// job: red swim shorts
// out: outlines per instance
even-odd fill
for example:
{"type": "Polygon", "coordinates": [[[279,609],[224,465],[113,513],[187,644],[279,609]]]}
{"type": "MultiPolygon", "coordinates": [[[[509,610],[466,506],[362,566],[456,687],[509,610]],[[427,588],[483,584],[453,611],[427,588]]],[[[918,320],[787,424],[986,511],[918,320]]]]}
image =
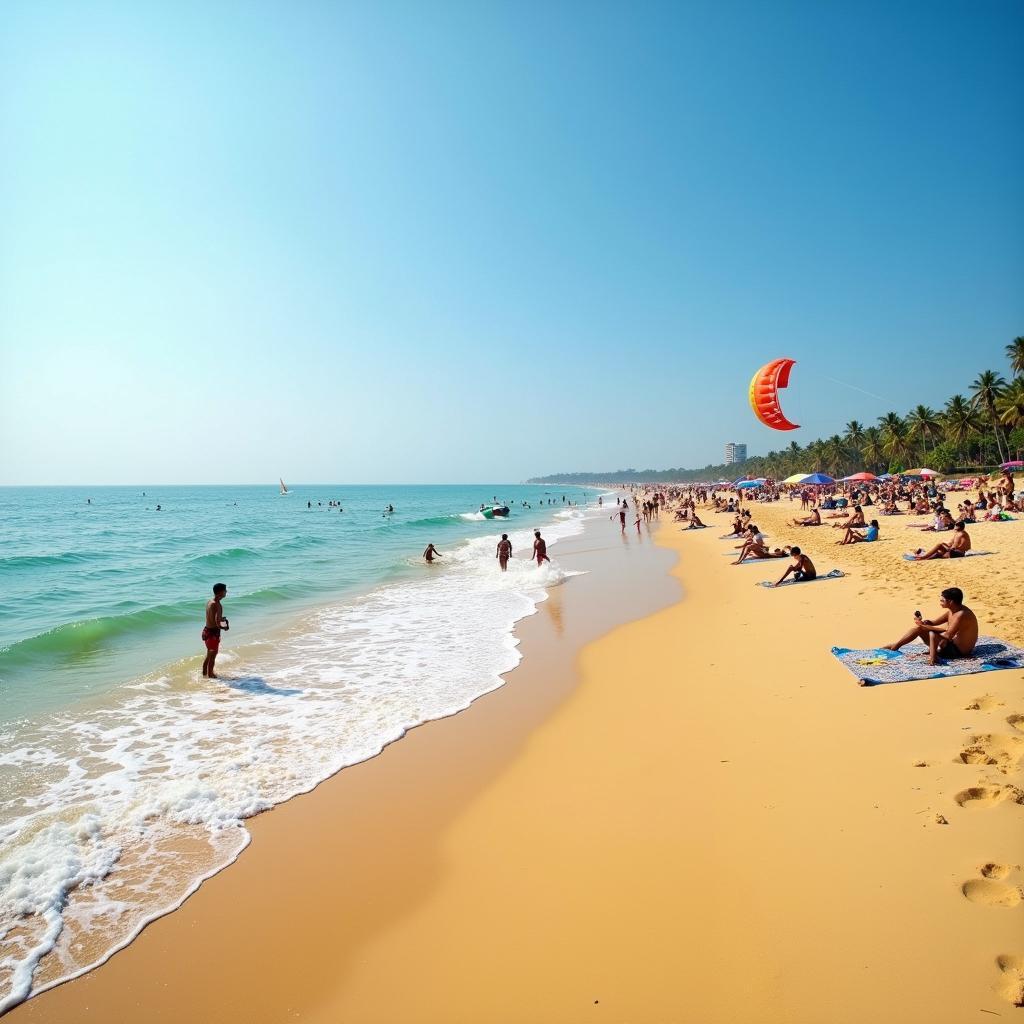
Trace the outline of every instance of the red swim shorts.
{"type": "Polygon", "coordinates": [[[219,632],[214,632],[207,627],[202,630],[202,638],[208,651],[216,653],[219,649],[220,640],[220,636],[219,632]]]}

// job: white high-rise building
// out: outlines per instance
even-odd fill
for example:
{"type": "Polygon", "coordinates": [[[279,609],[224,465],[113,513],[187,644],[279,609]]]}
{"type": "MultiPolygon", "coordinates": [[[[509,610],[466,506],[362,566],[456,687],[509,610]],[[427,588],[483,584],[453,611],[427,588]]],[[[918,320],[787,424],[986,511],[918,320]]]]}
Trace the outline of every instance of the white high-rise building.
{"type": "Polygon", "coordinates": [[[747,443],[729,442],[725,444],[725,464],[730,465],[745,462],[747,458],[747,443]]]}

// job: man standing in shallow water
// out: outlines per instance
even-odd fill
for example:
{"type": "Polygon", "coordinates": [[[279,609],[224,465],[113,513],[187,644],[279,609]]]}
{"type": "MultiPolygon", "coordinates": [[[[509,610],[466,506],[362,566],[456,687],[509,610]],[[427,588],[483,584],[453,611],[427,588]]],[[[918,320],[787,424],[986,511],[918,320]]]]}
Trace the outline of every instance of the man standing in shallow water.
{"type": "Polygon", "coordinates": [[[533,548],[533,552],[539,568],[544,561],[550,561],[549,557],[546,553],[546,543],[543,539],[539,530],[534,530],[535,538],[533,548]]]}
{"type": "Polygon", "coordinates": [[[206,623],[202,632],[202,638],[207,649],[207,654],[202,666],[202,676],[210,678],[218,678],[213,670],[219,647],[221,632],[229,630],[229,620],[223,616],[222,599],[227,595],[227,586],[223,583],[216,583],[213,587],[213,598],[208,601],[206,608],[206,623]]]}
{"type": "Polygon", "coordinates": [[[507,571],[507,564],[512,552],[512,546],[507,534],[502,534],[496,549],[496,557],[499,561],[500,568],[502,572],[507,571]]]}

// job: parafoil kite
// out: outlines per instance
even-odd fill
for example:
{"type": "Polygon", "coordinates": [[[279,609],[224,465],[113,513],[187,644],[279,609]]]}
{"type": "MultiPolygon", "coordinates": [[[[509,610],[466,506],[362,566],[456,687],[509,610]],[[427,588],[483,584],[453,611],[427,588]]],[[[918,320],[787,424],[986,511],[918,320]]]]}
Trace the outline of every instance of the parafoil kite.
{"type": "Polygon", "coordinates": [[[791,422],[785,417],[778,399],[778,389],[787,387],[791,368],[795,363],[795,359],[779,358],[767,364],[757,371],[751,381],[749,392],[749,399],[752,410],[759,420],[770,428],[783,431],[797,429],[799,425],[791,422]]]}

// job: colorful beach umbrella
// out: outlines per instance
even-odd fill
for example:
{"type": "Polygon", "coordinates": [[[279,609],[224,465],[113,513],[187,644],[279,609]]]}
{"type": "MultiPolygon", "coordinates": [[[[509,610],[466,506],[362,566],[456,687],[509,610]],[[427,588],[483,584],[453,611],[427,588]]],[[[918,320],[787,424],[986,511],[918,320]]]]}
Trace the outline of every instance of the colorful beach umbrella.
{"type": "Polygon", "coordinates": [[[908,470],[901,474],[901,475],[909,477],[936,477],[942,475],[935,471],[925,468],[918,468],[916,469],[908,470]]]}
{"type": "Polygon", "coordinates": [[[872,481],[877,479],[875,475],[869,472],[864,471],[847,476],[842,478],[844,482],[859,481],[863,482],[868,481],[872,481]]]}
{"type": "Polygon", "coordinates": [[[1013,461],[1004,462],[1001,467],[1003,469],[1020,468],[1024,468],[1024,461],[1020,460],[1011,460],[1013,461]]]}
{"type": "Polygon", "coordinates": [[[804,477],[800,482],[802,483],[820,485],[835,483],[835,478],[823,473],[817,472],[804,477]]]}
{"type": "Polygon", "coordinates": [[[788,477],[781,482],[784,484],[795,484],[803,482],[807,474],[801,473],[797,473],[788,477]]]}
{"type": "Polygon", "coordinates": [[[765,482],[765,478],[754,480],[746,480],[738,482],[735,486],[739,489],[747,489],[762,486],[765,482]]]}

